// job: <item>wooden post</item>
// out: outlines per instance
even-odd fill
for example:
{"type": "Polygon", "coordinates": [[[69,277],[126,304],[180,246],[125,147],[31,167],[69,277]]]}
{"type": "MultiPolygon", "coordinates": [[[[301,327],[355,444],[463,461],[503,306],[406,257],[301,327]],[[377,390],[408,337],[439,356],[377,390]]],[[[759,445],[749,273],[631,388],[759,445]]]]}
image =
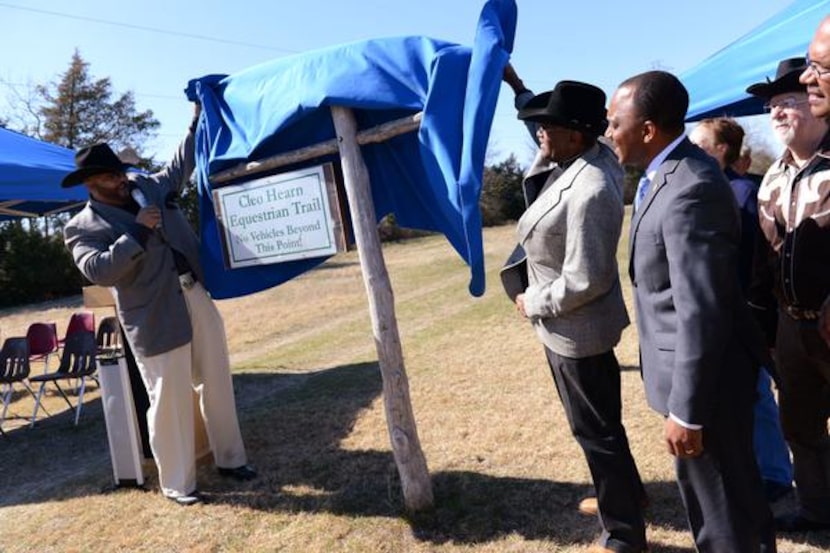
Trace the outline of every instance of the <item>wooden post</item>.
{"type": "Polygon", "coordinates": [[[405,505],[409,511],[418,511],[433,507],[433,494],[427,464],[420,445],[410,399],[408,384],[395,314],[393,293],[381,249],[370,186],[368,171],[364,162],[357,139],[357,126],[352,110],[334,105],[331,109],[340,152],[345,186],[369,304],[371,319],[383,384],[384,404],[393,453],[401,480],[405,505]]]}

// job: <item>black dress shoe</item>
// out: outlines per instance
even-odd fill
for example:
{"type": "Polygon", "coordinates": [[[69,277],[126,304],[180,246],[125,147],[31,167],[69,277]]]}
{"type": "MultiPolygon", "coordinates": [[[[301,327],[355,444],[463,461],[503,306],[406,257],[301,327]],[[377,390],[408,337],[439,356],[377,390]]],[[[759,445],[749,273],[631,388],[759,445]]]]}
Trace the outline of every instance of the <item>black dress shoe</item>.
{"type": "Polygon", "coordinates": [[[798,514],[788,514],[775,517],[775,527],[778,532],[798,532],[821,531],[830,531],[830,522],[819,522],[808,519],[798,514]]]}
{"type": "Polygon", "coordinates": [[[197,490],[188,494],[181,495],[175,496],[164,496],[168,499],[174,502],[179,505],[184,506],[188,506],[197,504],[201,503],[205,500],[197,490]]]}
{"type": "Polygon", "coordinates": [[[249,465],[244,465],[234,468],[228,468],[218,467],[218,471],[221,476],[231,478],[238,481],[246,481],[253,480],[257,475],[256,471],[249,465]]]}

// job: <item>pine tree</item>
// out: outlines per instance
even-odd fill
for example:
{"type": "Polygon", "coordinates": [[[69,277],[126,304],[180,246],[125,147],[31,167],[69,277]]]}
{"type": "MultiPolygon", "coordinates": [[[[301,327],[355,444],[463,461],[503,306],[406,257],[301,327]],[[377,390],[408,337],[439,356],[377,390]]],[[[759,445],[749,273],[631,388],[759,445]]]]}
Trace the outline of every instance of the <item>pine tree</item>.
{"type": "Polygon", "coordinates": [[[523,171],[516,158],[512,153],[508,158],[499,163],[484,168],[482,189],[479,203],[482,215],[482,225],[487,226],[499,225],[511,220],[517,220],[524,211],[524,199],[522,189],[523,171]]]}
{"type": "MultiPolygon", "coordinates": [[[[99,142],[107,142],[117,152],[128,145],[138,152],[160,126],[150,110],[137,112],[132,91],[114,99],[110,78],[94,79],[89,72],[89,66],[76,49],[66,72],[59,77],[59,82],[35,87],[23,93],[16,91],[16,95],[23,110],[14,117],[23,125],[17,125],[24,133],[73,149],[99,142]]],[[[50,232],[50,228],[59,229],[68,217],[65,213],[45,217],[42,222],[32,219],[25,224],[20,221],[8,221],[0,223],[0,306],[16,305],[79,293],[83,280],[63,244],[61,232],[50,232]]],[[[143,164],[150,166],[150,160],[142,160],[143,164]]],[[[10,121],[0,119],[0,126],[10,121]]]]}
{"type": "Polygon", "coordinates": [[[36,90],[43,102],[37,112],[43,123],[41,136],[43,140],[74,149],[99,142],[107,142],[116,151],[128,145],[139,151],[146,140],[151,138],[160,125],[151,111],[137,112],[133,94],[130,90],[114,100],[110,78],[94,79],[89,72],[89,65],[76,49],[73,55],[69,67],[57,84],[39,85],[36,90]]]}

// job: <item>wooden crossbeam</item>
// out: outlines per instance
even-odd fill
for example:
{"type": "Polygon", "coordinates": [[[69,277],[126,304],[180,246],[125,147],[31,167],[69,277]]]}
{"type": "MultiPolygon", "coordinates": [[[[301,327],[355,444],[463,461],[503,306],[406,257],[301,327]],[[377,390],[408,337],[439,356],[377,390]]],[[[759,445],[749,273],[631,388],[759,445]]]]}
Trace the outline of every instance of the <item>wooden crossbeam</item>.
{"type": "MultiPolygon", "coordinates": [[[[289,152],[283,153],[257,161],[245,162],[211,176],[209,181],[215,185],[219,185],[240,178],[329,155],[338,153],[338,141],[336,138],[289,152]]],[[[410,116],[385,123],[357,133],[357,144],[362,145],[382,142],[399,135],[414,131],[419,128],[422,117],[422,111],[410,116]]]]}

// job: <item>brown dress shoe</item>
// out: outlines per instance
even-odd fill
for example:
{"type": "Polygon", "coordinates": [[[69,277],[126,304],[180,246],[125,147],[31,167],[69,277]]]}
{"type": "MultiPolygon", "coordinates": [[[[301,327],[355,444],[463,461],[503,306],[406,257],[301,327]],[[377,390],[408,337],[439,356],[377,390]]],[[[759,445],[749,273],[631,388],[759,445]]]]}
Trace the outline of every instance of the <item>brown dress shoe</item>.
{"type": "Polygon", "coordinates": [[[588,553],[615,553],[614,551],[598,544],[592,544],[587,550],[588,553]]]}
{"type": "MultiPolygon", "coordinates": [[[[578,511],[582,514],[590,516],[597,516],[598,512],[598,499],[594,496],[590,496],[582,499],[578,505],[578,511]]],[[[650,503],[648,497],[644,497],[641,503],[641,508],[646,509],[650,503]]]]}
{"type": "Polygon", "coordinates": [[[616,553],[611,549],[609,549],[602,546],[598,544],[592,544],[587,550],[588,553],[616,553]]]}
{"type": "MultiPolygon", "coordinates": [[[[617,553],[613,550],[598,544],[592,544],[587,550],[588,553],[617,553]]],[[[649,549],[645,549],[640,553],[649,553],[649,549]]]]}
{"type": "Polygon", "coordinates": [[[578,509],[579,513],[590,516],[598,516],[598,502],[597,498],[593,496],[583,498],[578,505],[578,509]]]}

